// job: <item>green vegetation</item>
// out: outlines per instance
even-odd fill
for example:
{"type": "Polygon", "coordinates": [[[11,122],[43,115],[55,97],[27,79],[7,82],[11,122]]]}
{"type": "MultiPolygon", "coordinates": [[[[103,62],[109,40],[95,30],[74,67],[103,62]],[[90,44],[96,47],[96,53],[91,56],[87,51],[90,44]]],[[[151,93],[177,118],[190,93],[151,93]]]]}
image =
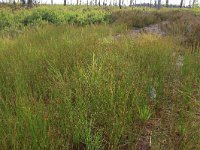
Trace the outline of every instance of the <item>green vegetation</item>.
{"type": "MultiPolygon", "coordinates": [[[[29,10],[16,10],[15,14],[8,10],[1,10],[0,17],[0,26],[2,31],[0,39],[0,137],[0,149],[86,149],[90,150],[103,149],[136,149],[147,141],[142,141],[143,137],[151,136],[151,149],[191,149],[198,150],[200,146],[200,118],[199,114],[200,82],[200,54],[198,45],[194,49],[187,42],[183,46],[180,31],[185,29],[184,21],[173,19],[186,11],[148,10],[124,10],[120,12],[115,9],[94,8],[78,7],[40,7],[29,10]],[[141,27],[166,20],[173,22],[167,26],[162,26],[170,35],[162,37],[150,34],[142,34],[136,38],[126,34],[131,27],[141,27]],[[177,59],[182,60],[183,56],[183,65],[177,64],[177,59]],[[12,38],[13,31],[21,32],[12,38]],[[138,20],[129,22],[129,17],[138,20]],[[70,15],[77,16],[69,21],[70,15]],[[93,19],[89,21],[89,15],[93,15],[93,19]],[[144,13],[137,17],[139,11],[144,13]],[[152,96],[152,92],[156,92],[156,96],[152,96]],[[83,15],[78,13],[86,11],[83,15]],[[116,37],[120,32],[120,37],[116,37]],[[168,13],[172,14],[169,18],[168,13]],[[190,51],[191,47],[194,51],[190,51]]],[[[198,11],[186,13],[198,18],[198,11]]],[[[192,21],[193,27],[199,27],[198,21],[192,21]]],[[[196,33],[192,32],[195,36],[194,41],[198,37],[196,33]]]]}
{"type": "Polygon", "coordinates": [[[20,10],[4,9],[0,9],[0,31],[8,29],[20,29],[24,27],[24,26],[28,26],[39,25],[48,23],[55,24],[67,24],[86,25],[104,23],[108,23],[110,14],[108,10],[94,8],[82,7],[77,6],[64,8],[65,7],[57,7],[59,6],[52,7],[42,6],[44,7],[40,7],[34,8],[30,10],[24,9],[20,10]]]}

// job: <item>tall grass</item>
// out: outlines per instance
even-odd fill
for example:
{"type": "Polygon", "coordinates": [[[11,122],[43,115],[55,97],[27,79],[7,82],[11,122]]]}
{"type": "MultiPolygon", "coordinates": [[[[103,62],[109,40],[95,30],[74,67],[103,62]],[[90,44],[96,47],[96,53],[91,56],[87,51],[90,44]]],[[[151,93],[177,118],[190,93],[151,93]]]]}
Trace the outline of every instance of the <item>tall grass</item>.
{"type": "Polygon", "coordinates": [[[181,46],[177,45],[172,37],[158,37],[151,35],[143,35],[136,39],[123,35],[119,40],[115,40],[113,37],[119,29],[118,27],[101,25],[101,26],[78,27],[70,26],[59,26],[47,25],[43,28],[34,28],[20,35],[15,39],[5,39],[1,40],[0,51],[0,125],[0,149],[136,149],[142,136],[147,135],[147,127],[152,133],[152,149],[200,149],[199,119],[197,115],[198,111],[200,93],[199,88],[200,74],[199,70],[200,64],[199,53],[196,54],[184,53],[184,66],[180,69],[176,69],[176,62],[181,46]],[[150,89],[152,85],[156,91],[156,98],[152,100],[150,94],[150,89]]]}

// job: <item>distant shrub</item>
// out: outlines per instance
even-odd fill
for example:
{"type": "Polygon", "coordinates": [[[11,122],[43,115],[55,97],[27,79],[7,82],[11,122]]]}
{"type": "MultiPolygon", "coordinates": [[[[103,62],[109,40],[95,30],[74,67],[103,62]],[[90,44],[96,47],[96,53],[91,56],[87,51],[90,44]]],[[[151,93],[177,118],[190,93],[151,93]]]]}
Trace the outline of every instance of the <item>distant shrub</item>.
{"type": "Polygon", "coordinates": [[[93,24],[108,23],[109,21],[108,16],[110,15],[102,11],[85,11],[84,9],[82,13],[72,12],[65,13],[64,16],[66,23],[82,25],[93,24]]]}
{"type": "Polygon", "coordinates": [[[6,9],[0,10],[0,30],[5,30],[6,27],[8,29],[12,27],[19,28],[26,26],[33,25],[40,25],[44,23],[59,24],[69,24],[84,25],[93,24],[108,23],[110,18],[110,13],[106,10],[102,10],[104,9],[93,7],[95,8],[69,7],[64,8],[60,7],[55,7],[41,7],[35,8],[28,10],[21,10],[11,11],[10,9],[6,9]]]}
{"type": "Polygon", "coordinates": [[[64,18],[62,17],[63,16],[57,13],[52,10],[48,9],[34,9],[32,13],[23,19],[23,24],[26,25],[30,24],[34,24],[41,21],[46,21],[50,23],[56,24],[60,24],[60,23],[64,22],[64,18]]]}
{"type": "Polygon", "coordinates": [[[0,11],[0,30],[5,29],[3,28],[8,28],[14,25],[14,17],[12,13],[5,11],[0,11]]]}
{"type": "Polygon", "coordinates": [[[34,10],[27,16],[23,19],[23,24],[26,25],[33,24],[37,24],[42,21],[45,21],[54,24],[61,24],[65,23],[81,25],[94,24],[101,23],[105,23],[109,21],[107,15],[110,15],[106,12],[101,10],[85,9],[79,10],[79,9],[75,11],[69,10],[65,11],[67,10],[52,9],[48,8],[43,9],[39,8],[41,9],[36,9],[34,10]]]}
{"type": "Polygon", "coordinates": [[[129,27],[133,27],[140,28],[147,26],[151,24],[154,24],[168,19],[170,15],[169,14],[173,13],[173,11],[169,12],[165,11],[153,11],[151,10],[147,11],[141,10],[135,9],[137,10],[133,10],[117,11],[113,12],[111,16],[112,20],[112,22],[121,23],[125,24],[129,27]]]}
{"type": "Polygon", "coordinates": [[[199,34],[200,28],[200,16],[197,15],[191,12],[178,12],[178,13],[172,16],[169,20],[169,24],[168,24],[162,28],[171,34],[180,36],[181,38],[181,42],[186,45],[190,47],[192,47],[193,50],[198,48],[198,47],[200,44],[200,32],[199,34]]]}
{"type": "Polygon", "coordinates": [[[126,24],[130,27],[143,28],[141,27],[147,26],[149,25],[160,21],[160,18],[159,18],[151,12],[145,12],[141,10],[137,10],[131,11],[132,10],[128,11],[119,11],[113,12],[111,17],[113,22],[122,23],[126,24]]]}

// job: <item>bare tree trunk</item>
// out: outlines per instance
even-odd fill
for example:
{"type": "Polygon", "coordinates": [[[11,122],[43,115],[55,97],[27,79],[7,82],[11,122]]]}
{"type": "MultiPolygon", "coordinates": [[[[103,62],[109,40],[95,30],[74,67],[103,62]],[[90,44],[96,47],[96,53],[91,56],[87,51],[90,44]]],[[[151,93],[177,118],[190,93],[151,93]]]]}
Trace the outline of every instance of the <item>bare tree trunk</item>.
{"type": "Polygon", "coordinates": [[[150,0],[150,6],[149,6],[151,9],[152,1],[153,0],[150,0]]]}
{"type": "Polygon", "coordinates": [[[183,0],[181,0],[180,7],[181,9],[183,6],[183,0]]]}
{"type": "Polygon", "coordinates": [[[162,8],[161,7],[161,0],[158,0],[158,9],[162,8]]]}
{"type": "Polygon", "coordinates": [[[51,5],[53,5],[53,0],[51,0],[51,5]]]}
{"type": "Polygon", "coordinates": [[[169,5],[169,0],[166,0],[166,7],[170,6],[169,5]]]}
{"type": "Polygon", "coordinates": [[[33,1],[32,0],[28,0],[28,7],[31,8],[33,7],[33,1]]]}
{"type": "Polygon", "coordinates": [[[64,0],[64,6],[66,6],[66,0],[64,0]]]}
{"type": "Polygon", "coordinates": [[[98,5],[101,6],[101,1],[99,0],[98,5]]]}
{"type": "Polygon", "coordinates": [[[107,0],[104,0],[103,2],[103,6],[107,6],[108,2],[107,4],[107,0]]]}
{"type": "Polygon", "coordinates": [[[131,7],[132,6],[133,0],[130,0],[130,2],[129,6],[131,7]]]}
{"type": "Polygon", "coordinates": [[[20,0],[21,4],[24,5],[26,4],[25,0],[20,0]]]}
{"type": "Polygon", "coordinates": [[[157,0],[155,0],[154,3],[154,7],[157,7],[157,0]]]}
{"type": "Polygon", "coordinates": [[[122,0],[122,6],[124,6],[124,0],[122,0]]]}
{"type": "Polygon", "coordinates": [[[192,0],[190,0],[189,3],[189,7],[192,7],[192,0]]]}
{"type": "Polygon", "coordinates": [[[122,8],[121,4],[121,0],[119,0],[119,8],[121,9],[122,8]]]}
{"type": "Polygon", "coordinates": [[[193,0],[192,7],[194,7],[196,0],[193,0]]]}
{"type": "Polygon", "coordinates": [[[77,5],[79,5],[79,0],[77,0],[77,5]]]}

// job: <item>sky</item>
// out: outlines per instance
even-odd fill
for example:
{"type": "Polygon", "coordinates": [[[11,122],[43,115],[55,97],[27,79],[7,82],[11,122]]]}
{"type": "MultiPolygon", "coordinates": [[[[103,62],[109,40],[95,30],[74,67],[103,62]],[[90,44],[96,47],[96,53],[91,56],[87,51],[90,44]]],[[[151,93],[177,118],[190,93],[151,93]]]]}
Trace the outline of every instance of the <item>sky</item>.
{"type": "MultiPolygon", "coordinates": [[[[179,5],[181,0],[169,0],[169,4],[175,4],[179,5]]],[[[54,2],[54,4],[63,4],[63,1],[65,0],[53,0],[54,2]]],[[[150,0],[137,0],[137,3],[145,3],[143,2],[148,3],[149,3],[150,0]]],[[[39,0],[43,2],[41,3],[49,3],[50,5],[51,1],[52,0],[39,0]]],[[[68,0],[66,1],[71,3],[72,2],[75,4],[77,0],[68,0]]],[[[185,5],[189,5],[189,1],[191,0],[185,0],[185,5]]],[[[130,0],[124,0],[125,2],[125,4],[129,4],[130,0]]],[[[161,0],[162,3],[164,3],[167,1],[165,0],[161,0]]],[[[85,4],[87,0],[80,0],[84,3],[85,1],[85,4]]],[[[108,1],[108,5],[110,0],[106,0],[108,1]]],[[[92,0],[88,0],[89,2],[92,0]]],[[[154,0],[151,1],[153,2],[154,0]]],[[[102,1],[104,0],[100,0],[102,1]]]]}

